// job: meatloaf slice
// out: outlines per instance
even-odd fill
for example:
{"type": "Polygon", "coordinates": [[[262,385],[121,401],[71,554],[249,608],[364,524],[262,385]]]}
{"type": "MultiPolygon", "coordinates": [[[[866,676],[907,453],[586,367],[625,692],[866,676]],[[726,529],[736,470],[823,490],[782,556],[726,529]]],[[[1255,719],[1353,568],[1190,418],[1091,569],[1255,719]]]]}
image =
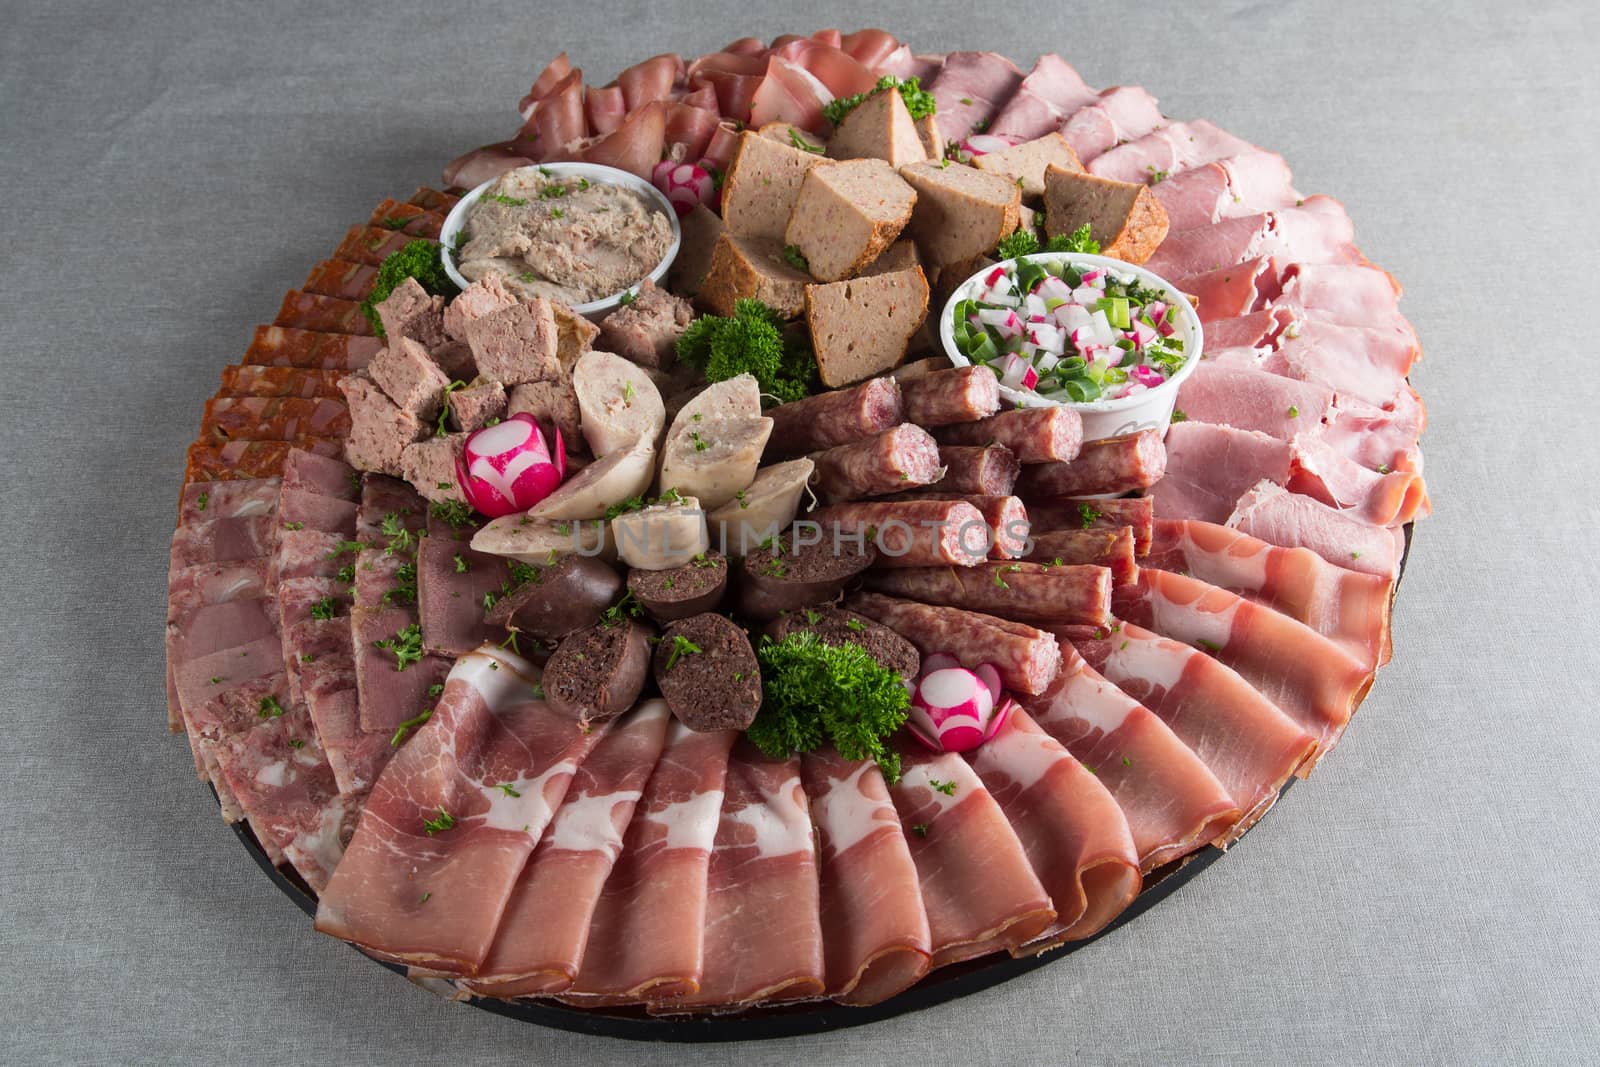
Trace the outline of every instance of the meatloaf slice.
{"type": "Polygon", "coordinates": [[[1010,179],[961,164],[929,161],[901,168],[900,174],[917,192],[917,203],[906,232],[916,241],[925,263],[943,265],[961,262],[991,252],[999,241],[1017,229],[1020,221],[1021,189],[1010,179]]]}
{"type": "Polygon", "coordinates": [[[711,264],[700,290],[699,300],[705,307],[722,316],[733,316],[735,301],[746,298],[758,299],[786,318],[796,318],[803,313],[805,305],[805,288],[813,280],[811,276],[786,262],[783,255],[783,246],[774,238],[741,236],[724,230],[713,250],[711,264]]]}
{"type": "Polygon", "coordinates": [[[582,449],[581,414],[576,392],[570,380],[533,382],[517,385],[510,392],[506,409],[506,417],[521,413],[531,414],[548,440],[553,442],[552,431],[560,431],[565,449],[582,449]]]}
{"type": "Polygon", "coordinates": [[[469,387],[450,393],[447,400],[451,416],[458,428],[465,432],[471,432],[486,426],[492,419],[497,421],[506,415],[507,395],[505,388],[498,380],[480,378],[474,381],[469,387]]]}
{"type": "Polygon", "coordinates": [[[1146,184],[1122,182],[1052,165],[1046,172],[1046,233],[1050,236],[1072,233],[1087,223],[1092,237],[1101,244],[1101,254],[1136,264],[1147,261],[1166,237],[1169,226],[1168,216],[1161,202],[1146,184]]]}
{"type": "Polygon", "coordinates": [[[836,388],[884,372],[904,360],[910,341],[925,320],[930,290],[920,267],[826,284],[805,287],[806,315],[821,379],[827,386],[836,388]]]}
{"type": "Polygon", "coordinates": [[[1083,166],[1076,152],[1068,141],[1058,132],[1052,132],[1042,137],[999,151],[977,156],[972,163],[975,168],[1007,178],[1019,186],[1025,199],[1041,197],[1045,194],[1045,173],[1049,167],[1056,166],[1075,172],[1083,172],[1083,166]]]}
{"type": "Polygon", "coordinates": [[[399,476],[402,472],[402,453],[406,446],[421,438],[425,428],[415,415],[396,406],[364,371],[342,379],[338,387],[346,398],[351,420],[351,430],[346,445],[345,458],[354,468],[399,476]]]}
{"type": "Polygon", "coordinates": [[[785,231],[785,242],[799,249],[815,279],[834,281],[854,276],[879,256],[897,238],[912,215],[918,194],[881,159],[853,159],[816,165],[804,177],[785,231]]]}
{"type": "Polygon", "coordinates": [[[406,278],[400,285],[396,286],[386,298],[375,307],[384,335],[393,343],[396,338],[408,337],[418,342],[426,349],[437,347],[445,341],[443,318],[443,297],[429,295],[415,278],[406,278]]]}
{"type": "Polygon", "coordinates": [[[837,159],[870,158],[882,159],[895,168],[928,159],[928,153],[902,95],[895,89],[883,89],[872,93],[861,103],[848,112],[835,131],[828,145],[828,156],[837,159]]]}
{"type": "Polygon", "coordinates": [[[722,208],[723,223],[727,231],[745,236],[780,239],[783,235],[805,174],[822,160],[822,156],[747,130],[742,133],[724,185],[722,208]]]}

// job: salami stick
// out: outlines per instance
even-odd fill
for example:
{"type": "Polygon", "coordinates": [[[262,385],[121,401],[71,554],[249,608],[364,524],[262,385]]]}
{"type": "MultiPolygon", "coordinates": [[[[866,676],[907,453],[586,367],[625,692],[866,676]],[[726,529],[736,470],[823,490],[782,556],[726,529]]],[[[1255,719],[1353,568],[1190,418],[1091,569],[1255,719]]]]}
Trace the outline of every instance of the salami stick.
{"type": "Polygon", "coordinates": [[[967,568],[923,568],[873,572],[867,575],[867,589],[926,603],[974,611],[1041,626],[1084,625],[1110,625],[1112,580],[1108,568],[1091,565],[1060,565],[1018,562],[1014,563],[986,563],[967,568]]]}
{"type": "Polygon", "coordinates": [[[825,542],[833,543],[832,539],[861,538],[878,550],[877,566],[890,568],[944,565],[970,566],[983,561],[989,552],[990,529],[978,509],[963,500],[909,500],[858,502],[830,506],[813,513],[804,521],[816,523],[825,542]]]}
{"type": "Polygon", "coordinates": [[[946,469],[944,476],[935,486],[939,491],[960,494],[1009,495],[1020,472],[1020,465],[1015,455],[1003,445],[982,446],[940,446],[940,458],[946,469]]]}
{"type": "Polygon", "coordinates": [[[961,609],[928,605],[874,593],[859,593],[847,599],[845,607],[889,626],[915,645],[924,657],[941,651],[954,655],[963,666],[972,667],[992,662],[999,672],[1003,686],[1017,693],[1036,694],[1046,690],[1060,669],[1062,651],[1054,636],[1032,626],[961,609]]]}
{"type": "Polygon", "coordinates": [[[1066,407],[1016,408],[973,422],[941,427],[935,435],[941,444],[962,445],[1001,444],[1010,449],[1023,464],[1065,462],[1075,459],[1082,444],[1082,422],[1077,412],[1066,407]]]}
{"type": "Polygon", "coordinates": [[[1150,487],[1165,474],[1166,452],[1159,430],[1149,429],[1134,434],[1088,442],[1073,462],[1042,464],[1025,469],[1019,479],[1018,492],[1026,500],[1035,496],[1067,496],[1106,493],[1119,493],[1150,487]]]}
{"type": "Polygon", "coordinates": [[[901,388],[892,376],[867,380],[850,388],[826,392],[771,408],[765,413],[775,421],[763,455],[768,460],[794,457],[871,437],[903,421],[901,388]]]}
{"type": "Polygon", "coordinates": [[[943,472],[937,444],[924,428],[906,422],[865,440],[835,447],[812,457],[815,463],[814,483],[820,497],[827,503],[850,501],[869,496],[879,496],[938,481],[943,472]]]}
{"type": "Polygon", "coordinates": [[[976,421],[994,414],[1000,409],[998,380],[993,371],[979,365],[942,370],[935,370],[913,378],[900,380],[906,421],[926,427],[936,427],[976,421]]]}
{"type": "Polygon", "coordinates": [[[1044,532],[1033,531],[1032,548],[1026,558],[1032,561],[1073,565],[1092,565],[1109,568],[1114,585],[1130,584],[1137,580],[1139,568],[1136,561],[1133,528],[1124,526],[1117,529],[1085,529],[1044,532]]]}
{"type": "Polygon", "coordinates": [[[1153,525],[1153,500],[1148,497],[1130,497],[1107,499],[1091,499],[1067,497],[1053,498],[1036,498],[1028,503],[1027,511],[1034,535],[1062,530],[1117,530],[1125,526],[1131,528],[1136,556],[1144,557],[1150,551],[1153,525]]]}

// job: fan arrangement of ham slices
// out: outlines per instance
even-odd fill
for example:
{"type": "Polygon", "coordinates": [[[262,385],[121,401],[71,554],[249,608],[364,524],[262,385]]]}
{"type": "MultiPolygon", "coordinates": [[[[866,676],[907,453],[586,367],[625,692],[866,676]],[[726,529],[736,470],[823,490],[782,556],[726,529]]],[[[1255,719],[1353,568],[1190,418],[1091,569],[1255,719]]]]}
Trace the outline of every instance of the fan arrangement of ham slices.
{"type": "Polygon", "coordinates": [[[1024,71],[995,53],[918,54],[885,32],[742,39],[696,59],[657,55],[596,86],[560,55],[534,81],[513,139],[466,154],[444,171],[449,188],[381,202],[286,299],[209,402],[189,462],[171,549],[167,630],[169,727],[188,734],[198,775],[215,788],[226,820],[246,820],[264,851],[318,896],[316,928],[472,997],[555,998],[574,1007],[638,1006],[655,1015],[737,1011],[821,999],[852,1005],[881,1003],[946,965],[992,953],[1033,954],[1103,931],[1156,872],[1209,846],[1229,846],[1334,748],[1390,651],[1389,616],[1409,523],[1430,512],[1418,443],[1426,412],[1406,378],[1421,349],[1398,308],[1399,284],[1360,254],[1341,204],[1295,190],[1285,161],[1203,120],[1172,120],[1136,85],[1093,90],[1055,54],[1024,71]],[[989,553],[916,568],[875,566],[845,587],[842,607],[899,632],[919,653],[986,667],[1010,695],[981,741],[956,753],[897,734],[898,779],[830,747],[774,759],[735,729],[692,729],[656,695],[603,722],[580,722],[544,701],[541,657],[483,637],[481,610],[508,587],[507,560],[472,550],[473,523],[346,459],[352,416],[338,382],[368,366],[385,346],[360,309],[386,256],[413,240],[433,240],[458,193],[518,165],[580,159],[659,178],[664,160],[721,174],[745,130],[780,121],[823,138],[831,100],[872,92],[882,77],[917,78],[934,99],[938,139],[968,158],[1060,132],[1091,175],[1150,185],[1170,224],[1146,266],[1196,298],[1208,342],[1167,430],[1084,443],[1070,408],[977,417],[963,391],[988,370],[908,370],[774,408],[765,464],[810,454],[819,461],[820,523],[874,529],[884,502],[979,516],[997,535],[989,553]],[[840,443],[883,436],[883,448],[939,449],[927,464],[965,487],[861,500],[840,443]],[[466,635],[457,646],[402,640],[432,627],[466,635]],[[1032,524],[1027,545],[1002,536],[1015,518],[1032,524]]]}

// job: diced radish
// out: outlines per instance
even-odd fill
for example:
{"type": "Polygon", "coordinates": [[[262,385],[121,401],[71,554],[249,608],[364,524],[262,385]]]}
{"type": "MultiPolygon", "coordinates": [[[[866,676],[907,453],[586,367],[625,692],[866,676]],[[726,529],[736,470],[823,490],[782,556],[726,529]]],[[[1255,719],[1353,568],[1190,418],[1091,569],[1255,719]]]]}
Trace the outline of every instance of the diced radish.
{"type": "Polygon", "coordinates": [[[1159,335],[1156,329],[1141,321],[1135,321],[1133,325],[1130,338],[1137,345],[1142,348],[1154,342],[1159,335]]]}
{"type": "Polygon", "coordinates": [[[1047,314],[1048,310],[1044,298],[1035,294],[1028,294],[1021,305],[1026,309],[1026,314],[1031,318],[1037,316],[1041,318],[1047,314]]]}
{"type": "Polygon", "coordinates": [[[1005,357],[1001,365],[1001,384],[1017,389],[1032,389],[1037,383],[1039,375],[1029,359],[1014,353],[1005,357]]]}
{"type": "Polygon", "coordinates": [[[1086,285],[1073,290],[1072,297],[1075,303],[1086,308],[1095,306],[1103,297],[1102,291],[1086,285]]]}
{"type": "Polygon", "coordinates": [[[1001,151],[1014,146],[1016,142],[1009,137],[981,133],[968,135],[960,144],[964,154],[973,157],[984,155],[989,153],[1001,151]]]}
{"type": "Polygon", "coordinates": [[[1030,334],[1034,343],[1042,349],[1058,354],[1064,351],[1065,341],[1065,332],[1056,326],[1044,324],[1030,325],[1030,334]]]}
{"type": "Polygon", "coordinates": [[[1085,272],[1081,276],[1081,284],[1088,286],[1095,286],[1103,291],[1105,287],[1106,271],[1102,269],[1095,269],[1085,272]]]}
{"type": "Polygon", "coordinates": [[[1053,370],[1059,364],[1059,358],[1056,354],[1046,351],[1039,354],[1035,361],[1036,366],[1039,370],[1047,373],[1053,370]]]}
{"type": "Polygon", "coordinates": [[[1074,303],[1068,303],[1057,308],[1053,313],[1056,319],[1065,329],[1074,330],[1087,326],[1090,321],[1090,315],[1084,307],[1074,303]]]}
{"type": "Polygon", "coordinates": [[[565,453],[560,430],[556,429],[553,449],[549,447],[532,415],[518,412],[497,424],[474,432],[465,442],[463,457],[456,461],[457,480],[468,503],[482,514],[494,518],[525,511],[539,503],[560,485],[565,473],[565,453]]]}
{"type": "Polygon", "coordinates": [[[1140,364],[1130,368],[1129,373],[1134,383],[1150,389],[1165,383],[1166,378],[1160,371],[1149,365],[1140,364]]]}
{"type": "Polygon", "coordinates": [[[993,674],[993,666],[983,665],[975,671],[955,666],[924,672],[914,692],[907,723],[914,736],[933,751],[964,752],[974,749],[993,736],[1009,716],[1012,706],[1011,701],[1002,701],[988,679],[978,673],[986,667],[993,674]]]}
{"type": "Polygon", "coordinates": [[[1037,287],[1036,292],[1041,298],[1063,301],[1072,300],[1072,288],[1062,279],[1053,275],[1048,275],[1037,287]]]}

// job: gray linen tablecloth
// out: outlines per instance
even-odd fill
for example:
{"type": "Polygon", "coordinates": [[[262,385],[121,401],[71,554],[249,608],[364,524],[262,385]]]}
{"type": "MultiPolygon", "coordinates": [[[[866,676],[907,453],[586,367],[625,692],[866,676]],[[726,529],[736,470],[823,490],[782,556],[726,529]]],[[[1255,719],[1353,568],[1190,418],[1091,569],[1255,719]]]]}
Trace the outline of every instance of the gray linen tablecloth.
{"type": "Polygon", "coordinates": [[[0,18],[0,163],[6,208],[0,305],[2,640],[10,656],[0,735],[0,1062],[207,1062],[758,1063],[1545,1063],[1600,1059],[1600,866],[1595,859],[1600,629],[1594,622],[1597,579],[1595,207],[1598,5],[1339,2],[1102,4],[606,3],[561,10],[526,4],[11,3],[0,18]],[[1288,157],[1300,187],[1343,199],[1365,252],[1400,278],[1428,356],[1414,377],[1433,414],[1425,443],[1436,516],[1420,525],[1395,617],[1395,656],[1337,752],[1225,860],[1125,930],[1042,970],[964,1001],[863,1029],[755,1046],[651,1047],[543,1030],[437,1000],[319,934],[243,853],[163,723],[161,634],[166,548],[185,448],[219,376],[282,297],[378,199],[432,181],[456,152],[509,135],[532,74],[561,48],[596,81],[655,51],[702,52],[732,37],[865,23],[888,26],[922,50],[1062,51],[1094,84],[1144,83],[1175,117],[1204,117],[1288,157]]]}

